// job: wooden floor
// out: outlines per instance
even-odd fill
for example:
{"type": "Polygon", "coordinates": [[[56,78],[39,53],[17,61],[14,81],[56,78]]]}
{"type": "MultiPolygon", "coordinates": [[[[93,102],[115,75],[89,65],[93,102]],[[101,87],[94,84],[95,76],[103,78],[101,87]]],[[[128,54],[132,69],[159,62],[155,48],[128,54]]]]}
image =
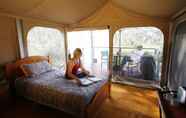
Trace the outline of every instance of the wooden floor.
{"type": "MultiPolygon", "coordinates": [[[[139,88],[123,85],[113,84],[112,86],[111,99],[108,99],[104,102],[97,115],[96,118],[160,118],[158,103],[158,97],[156,91],[155,91],[139,88]]],[[[0,113],[0,118],[52,118],[71,118],[72,116],[57,110],[43,106],[37,104],[33,104],[32,102],[27,101],[23,99],[19,99],[15,100],[11,98],[7,95],[3,94],[3,92],[0,92],[0,113]]]]}
{"type": "Polygon", "coordinates": [[[113,84],[112,86],[112,90],[111,94],[112,98],[108,100],[103,104],[101,109],[97,117],[98,118],[112,118],[114,114],[114,118],[160,118],[159,105],[158,101],[158,97],[157,92],[152,90],[139,88],[134,87],[130,86],[119,85],[117,84],[113,84]]]}

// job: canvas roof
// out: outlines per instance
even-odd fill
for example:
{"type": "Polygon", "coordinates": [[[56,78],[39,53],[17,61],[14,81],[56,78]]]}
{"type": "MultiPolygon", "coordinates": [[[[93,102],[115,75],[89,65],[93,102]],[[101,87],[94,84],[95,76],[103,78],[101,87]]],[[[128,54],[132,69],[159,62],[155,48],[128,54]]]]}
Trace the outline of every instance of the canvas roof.
{"type": "MultiPolygon", "coordinates": [[[[19,16],[43,19],[60,23],[69,24],[76,23],[88,17],[106,4],[109,0],[4,0],[0,0],[0,13],[5,13],[14,15],[19,16]]],[[[137,13],[149,16],[158,17],[166,17],[166,18],[171,16],[181,9],[186,6],[186,0],[110,0],[114,4],[119,5],[117,6],[131,11],[137,13]]]]}

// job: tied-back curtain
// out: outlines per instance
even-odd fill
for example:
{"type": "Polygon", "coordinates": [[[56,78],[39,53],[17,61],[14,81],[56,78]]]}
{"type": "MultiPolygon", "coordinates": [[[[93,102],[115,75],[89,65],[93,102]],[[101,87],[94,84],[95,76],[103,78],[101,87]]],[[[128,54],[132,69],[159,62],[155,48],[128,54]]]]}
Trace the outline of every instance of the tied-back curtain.
{"type": "Polygon", "coordinates": [[[168,84],[170,89],[171,88],[173,90],[178,90],[176,89],[180,86],[185,86],[186,88],[186,21],[177,26],[177,27],[173,41],[172,55],[171,66],[169,76],[170,74],[168,84]]]}

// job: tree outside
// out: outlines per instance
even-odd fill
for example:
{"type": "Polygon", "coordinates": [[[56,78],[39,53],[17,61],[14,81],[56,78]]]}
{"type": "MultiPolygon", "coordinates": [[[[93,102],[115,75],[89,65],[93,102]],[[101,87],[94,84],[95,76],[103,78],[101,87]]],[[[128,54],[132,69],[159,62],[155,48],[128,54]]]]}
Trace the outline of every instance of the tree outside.
{"type": "Polygon", "coordinates": [[[65,65],[65,53],[64,38],[64,34],[60,30],[51,28],[39,27],[34,27],[29,31],[27,39],[28,45],[28,52],[29,56],[34,56],[38,55],[43,56],[49,56],[51,58],[52,62],[53,65],[57,67],[64,67],[65,65]]]}

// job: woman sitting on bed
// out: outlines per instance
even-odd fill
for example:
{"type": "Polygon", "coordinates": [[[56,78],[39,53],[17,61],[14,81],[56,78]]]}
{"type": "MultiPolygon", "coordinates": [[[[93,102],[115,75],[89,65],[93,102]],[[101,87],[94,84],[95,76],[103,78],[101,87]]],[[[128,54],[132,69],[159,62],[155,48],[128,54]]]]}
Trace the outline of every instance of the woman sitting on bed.
{"type": "Polygon", "coordinates": [[[80,59],[82,55],[82,52],[80,48],[76,48],[74,52],[73,53],[73,58],[70,58],[67,64],[67,68],[66,75],[68,79],[72,79],[77,81],[77,83],[80,83],[79,78],[85,77],[89,75],[89,71],[88,71],[85,69],[84,68],[81,62],[81,59],[80,59]]]}

